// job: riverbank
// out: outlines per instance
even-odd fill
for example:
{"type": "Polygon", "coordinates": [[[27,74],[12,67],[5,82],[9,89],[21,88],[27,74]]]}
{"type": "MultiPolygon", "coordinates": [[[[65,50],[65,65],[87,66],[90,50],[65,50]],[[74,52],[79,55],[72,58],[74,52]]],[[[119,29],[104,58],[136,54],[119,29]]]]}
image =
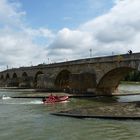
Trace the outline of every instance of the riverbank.
{"type": "Polygon", "coordinates": [[[120,84],[127,85],[140,85],[140,82],[128,81],[121,81],[120,84]]]}

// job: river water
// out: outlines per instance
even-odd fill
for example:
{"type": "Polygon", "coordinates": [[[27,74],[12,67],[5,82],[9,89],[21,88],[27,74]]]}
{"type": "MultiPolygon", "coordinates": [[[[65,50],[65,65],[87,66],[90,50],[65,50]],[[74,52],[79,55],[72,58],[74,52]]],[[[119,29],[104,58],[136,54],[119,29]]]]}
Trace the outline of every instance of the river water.
{"type": "MultiPolygon", "coordinates": [[[[67,140],[65,139],[74,140],[132,140],[140,140],[140,135],[139,131],[140,129],[140,120],[125,120],[121,121],[117,120],[92,119],[80,119],[65,117],[56,116],[50,115],[51,112],[55,112],[57,111],[70,109],[84,106],[93,105],[105,104],[111,102],[140,101],[140,95],[135,96],[116,97],[114,98],[108,97],[80,99],[71,99],[67,102],[63,103],[59,103],[46,105],[42,104],[41,99],[37,99],[33,98],[27,99],[8,98],[0,99],[0,140],[67,140]]],[[[16,96],[32,94],[39,94],[32,91],[25,90],[5,89],[0,89],[0,96],[5,95],[9,97],[12,96],[16,96]]],[[[140,86],[136,85],[121,85],[120,88],[121,92],[128,93],[126,92],[132,93],[140,91],[140,86]]]]}

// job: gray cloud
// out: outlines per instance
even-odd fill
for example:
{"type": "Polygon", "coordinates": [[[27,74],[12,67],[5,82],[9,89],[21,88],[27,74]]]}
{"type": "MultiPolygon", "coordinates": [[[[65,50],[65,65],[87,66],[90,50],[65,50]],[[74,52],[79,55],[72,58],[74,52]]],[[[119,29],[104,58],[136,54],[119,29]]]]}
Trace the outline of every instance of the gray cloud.
{"type": "Polygon", "coordinates": [[[31,62],[35,65],[39,63],[45,62],[49,61],[53,62],[69,60],[82,58],[89,57],[89,50],[92,49],[93,56],[111,55],[113,51],[114,54],[125,53],[130,49],[136,52],[140,51],[140,46],[139,48],[140,40],[140,0],[122,0],[124,1],[117,0],[114,6],[105,14],[84,23],[80,25],[77,29],[72,29],[64,28],[55,33],[48,29],[44,28],[35,29],[26,26],[26,24],[23,19],[26,17],[26,12],[20,10],[20,5],[18,4],[9,3],[8,0],[1,0],[0,3],[0,61],[1,69],[5,69],[7,64],[10,67],[14,67],[26,65],[30,65],[31,62]],[[40,39],[45,42],[42,44],[40,43],[40,39]]]}
{"type": "Polygon", "coordinates": [[[41,37],[47,40],[48,38],[49,42],[53,37],[53,34],[49,30],[44,28],[34,29],[31,28],[26,26],[26,24],[23,19],[25,18],[25,12],[20,10],[20,3],[15,3],[11,2],[11,3],[7,0],[1,0],[0,3],[0,65],[1,63],[0,68],[2,70],[9,66],[9,68],[14,67],[24,66],[31,65],[31,62],[35,65],[39,63],[42,63],[46,61],[46,57],[47,51],[41,46],[36,43],[33,41],[39,37],[41,37]]]}
{"type": "Polygon", "coordinates": [[[88,57],[89,53],[88,52],[91,47],[92,49],[94,57],[95,56],[108,55],[112,55],[112,51],[115,54],[123,53],[127,53],[128,50],[131,49],[135,52],[136,52],[140,51],[139,45],[140,27],[139,20],[140,22],[140,1],[138,0],[126,0],[120,1],[117,0],[113,8],[105,14],[87,22],[83,24],[82,24],[75,30],[66,29],[66,28],[59,31],[54,41],[50,46],[49,50],[50,54],[55,51],[55,55],[63,56],[65,52],[68,56],[73,54],[73,55],[81,57],[88,57]],[[59,51],[57,50],[62,50],[61,49],[66,51],[59,51]]]}

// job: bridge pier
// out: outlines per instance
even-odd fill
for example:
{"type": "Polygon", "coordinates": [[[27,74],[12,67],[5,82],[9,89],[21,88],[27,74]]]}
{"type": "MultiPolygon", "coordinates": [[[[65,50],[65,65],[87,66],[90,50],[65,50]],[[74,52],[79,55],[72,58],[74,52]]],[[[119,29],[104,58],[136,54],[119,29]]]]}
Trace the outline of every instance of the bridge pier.
{"type": "Polygon", "coordinates": [[[98,89],[98,87],[95,92],[95,94],[100,95],[111,95],[113,93],[117,93],[118,89],[119,88],[102,88],[98,89]]]}
{"type": "Polygon", "coordinates": [[[19,87],[22,88],[34,88],[33,85],[33,78],[31,77],[22,77],[21,79],[20,77],[19,83],[19,87]]]}
{"type": "Polygon", "coordinates": [[[94,92],[96,88],[97,83],[96,85],[96,79],[95,74],[91,73],[79,73],[77,74],[71,74],[70,77],[70,81],[69,85],[70,89],[70,92],[75,93],[94,93],[94,92]]]}

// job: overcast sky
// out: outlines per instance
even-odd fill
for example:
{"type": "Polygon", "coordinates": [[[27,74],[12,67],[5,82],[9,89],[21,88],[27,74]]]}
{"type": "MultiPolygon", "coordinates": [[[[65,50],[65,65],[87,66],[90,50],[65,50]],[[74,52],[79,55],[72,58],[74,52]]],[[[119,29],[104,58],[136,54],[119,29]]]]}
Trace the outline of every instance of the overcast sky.
{"type": "Polygon", "coordinates": [[[140,52],[140,0],[0,0],[0,70],[4,70],[8,66],[9,68],[25,66],[36,65],[40,63],[49,63],[70,60],[76,59],[87,58],[90,56],[90,49],[92,49],[92,57],[116,54],[125,53],[130,49],[134,52],[140,52]]]}

